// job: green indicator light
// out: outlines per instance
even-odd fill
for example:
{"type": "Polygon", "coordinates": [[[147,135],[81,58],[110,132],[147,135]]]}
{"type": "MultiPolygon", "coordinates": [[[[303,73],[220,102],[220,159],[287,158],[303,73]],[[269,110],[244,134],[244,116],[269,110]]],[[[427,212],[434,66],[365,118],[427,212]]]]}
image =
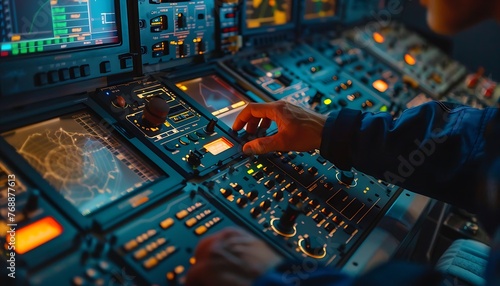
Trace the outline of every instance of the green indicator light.
{"type": "Polygon", "coordinates": [[[13,55],[17,55],[19,52],[19,50],[17,49],[13,49],[12,52],[13,55]]]}
{"type": "Polygon", "coordinates": [[[27,43],[25,42],[21,42],[20,45],[21,48],[26,48],[27,47],[27,43]]]}
{"type": "Polygon", "coordinates": [[[64,28],[68,25],[67,24],[66,22],[61,22],[57,23],[54,23],[54,27],[57,28],[64,28]]]}
{"type": "Polygon", "coordinates": [[[54,31],[54,34],[57,35],[62,34],[66,34],[68,33],[68,29],[58,29],[54,31]]]}
{"type": "Polygon", "coordinates": [[[53,13],[63,13],[65,12],[65,8],[63,7],[56,7],[52,9],[53,13]]]}
{"type": "Polygon", "coordinates": [[[380,109],[381,112],[387,112],[388,111],[388,107],[385,105],[383,105],[380,109]]]}
{"type": "Polygon", "coordinates": [[[255,172],[254,171],[253,169],[249,169],[247,172],[249,175],[255,172]]]}
{"type": "Polygon", "coordinates": [[[64,15],[56,15],[58,16],[53,16],[53,20],[58,21],[62,21],[66,20],[66,16],[64,15]]]}
{"type": "Polygon", "coordinates": [[[69,42],[74,42],[74,39],[76,38],[72,37],[68,39],[71,41],[69,42]]]}
{"type": "Polygon", "coordinates": [[[274,77],[276,78],[281,76],[282,75],[281,71],[277,71],[274,73],[274,77]]]}
{"type": "Polygon", "coordinates": [[[20,49],[20,53],[22,54],[26,54],[27,52],[27,48],[24,47],[20,49]]]}
{"type": "Polygon", "coordinates": [[[33,53],[36,51],[35,47],[31,47],[30,45],[29,50],[30,51],[28,52],[33,53]]]}
{"type": "Polygon", "coordinates": [[[29,43],[28,41],[28,45],[31,49],[31,47],[35,47],[35,43],[37,42],[33,41],[30,41],[29,43]]]}

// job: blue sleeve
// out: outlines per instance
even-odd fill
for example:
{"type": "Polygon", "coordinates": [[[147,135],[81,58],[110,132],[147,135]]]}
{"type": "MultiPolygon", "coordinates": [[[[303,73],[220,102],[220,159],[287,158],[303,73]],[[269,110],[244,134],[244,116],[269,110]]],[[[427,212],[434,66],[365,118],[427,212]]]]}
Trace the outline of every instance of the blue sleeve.
{"type": "Polygon", "coordinates": [[[484,155],[484,139],[483,134],[487,124],[495,116],[496,108],[490,108],[481,110],[463,106],[455,106],[440,102],[431,102],[407,110],[397,119],[393,119],[389,113],[363,113],[359,111],[344,109],[329,116],[324,128],[320,151],[322,155],[341,169],[347,170],[353,167],[362,172],[418,193],[435,198],[472,211],[476,210],[478,204],[471,200],[478,184],[479,176],[478,172],[484,155]]]}

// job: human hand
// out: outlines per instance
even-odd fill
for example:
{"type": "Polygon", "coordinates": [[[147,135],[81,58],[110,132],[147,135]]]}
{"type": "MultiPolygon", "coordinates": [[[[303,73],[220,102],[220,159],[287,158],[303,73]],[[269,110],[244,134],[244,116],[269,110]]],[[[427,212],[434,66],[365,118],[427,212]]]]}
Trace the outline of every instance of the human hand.
{"type": "Polygon", "coordinates": [[[188,270],[186,278],[186,285],[201,285],[205,286],[212,285],[216,285],[249,286],[260,276],[268,270],[281,262],[282,258],[277,254],[264,242],[243,230],[232,228],[227,228],[204,239],[198,244],[195,253],[196,263],[188,270]]]}
{"type": "Polygon", "coordinates": [[[243,147],[243,152],[247,154],[262,154],[278,150],[285,151],[309,151],[320,147],[323,127],[328,117],[302,108],[282,100],[274,102],[268,103],[250,103],[243,109],[237,117],[233,125],[233,130],[237,131],[242,129],[247,124],[246,131],[251,134],[255,133],[258,127],[266,129],[270,127],[271,121],[275,121],[278,127],[278,132],[274,135],[255,139],[247,143],[243,147]]]}

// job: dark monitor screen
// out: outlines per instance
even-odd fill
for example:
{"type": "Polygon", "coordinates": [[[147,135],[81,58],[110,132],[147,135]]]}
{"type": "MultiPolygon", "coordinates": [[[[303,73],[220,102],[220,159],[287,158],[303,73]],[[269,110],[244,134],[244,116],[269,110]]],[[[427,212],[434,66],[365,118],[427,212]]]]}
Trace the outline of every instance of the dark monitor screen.
{"type": "Polygon", "coordinates": [[[103,125],[101,120],[90,111],[84,110],[23,127],[2,134],[5,140],[15,148],[35,170],[67,200],[79,210],[82,215],[88,215],[153,181],[162,176],[160,172],[134,151],[131,146],[109,129],[109,125],[103,125]]]}
{"type": "Polygon", "coordinates": [[[292,0],[246,0],[246,27],[249,29],[253,29],[284,25],[290,23],[292,20],[292,0]]]}
{"type": "Polygon", "coordinates": [[[227,126],[232,127],[234,121],[239,112],[250,100],[244,95],[230,85],[221,77],[215,74],[205,76],[196,78],[185,81],[178,82],[176,85],[187,94],[200,104],[211,112],[215,116],[227,125],[227,126]]]}
{"type": "Polygon", "coordinates": [[[306,20],[310,20],[326,18],[335,16],[336,12],[336,0],[305,0],[305,4],[304,19],[306,20]]]}
{"type": "Polygon", "coordinates": [[[14,57],[49,52],[90,47],[120,43],[120,39],[117,22],[118,1],[113,0],[3,0],[0,12],[0,57],[14,57]]]}

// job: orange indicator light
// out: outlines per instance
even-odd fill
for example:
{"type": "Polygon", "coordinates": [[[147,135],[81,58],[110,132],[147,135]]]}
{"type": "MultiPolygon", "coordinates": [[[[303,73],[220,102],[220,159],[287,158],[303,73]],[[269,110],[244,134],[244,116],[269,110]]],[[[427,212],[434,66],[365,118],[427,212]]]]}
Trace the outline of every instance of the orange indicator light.
{"type": "Polygon", "coordinates": [[[373,34],[373,38],[375,42],[379,43],[383,43],[385,40],[383,35],[377,32],[374,32],[373,34]]]}
{"type": "Polygon", "coordinates": [[[385,92],[388,88],[388,84],[384,81],[380,79],[373,82],[372,85],[377,91],[381,92],[385,92]]]}
{"type": "MultiPolygon", "coordinates": [[[[15,251],[19,254],[23,254],[51,240],[60,235],[63,231],[62,227],[54,218],[50,217],[46,217],[35,222],[25,226],[17,230],[15,234],[15,251]]],[[[9,241],[11,235],[9,235],[9,241]]]]}
{"type": "Polygon", "coordinates": [[[407,64],[412,66],[416,64],[416,60],[413,56],[409,54],[405,54],[404,57],[404,59],[407,64]]]}

